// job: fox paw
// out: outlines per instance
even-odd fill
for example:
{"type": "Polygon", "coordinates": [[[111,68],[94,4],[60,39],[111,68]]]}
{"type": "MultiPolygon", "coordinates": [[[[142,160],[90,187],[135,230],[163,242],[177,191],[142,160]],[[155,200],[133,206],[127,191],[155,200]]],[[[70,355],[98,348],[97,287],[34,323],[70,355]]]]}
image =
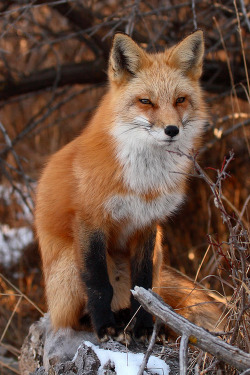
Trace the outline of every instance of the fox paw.
{"type": "Polygon", "coordinates": [[[115,326],[109,325],[111,326],[106,326],[99,329],[98,333],[98,337],[100,341],[101,342],[105,342],[111,339],[113,339],[118,342],[122,343],[124,345],[130,345],[132,339],[130,333],[120,329],[118,330],[115,326]]]}
{"type": "Polygon", "coordinates": [[[114,339],[118,342],[122,343],[124,345],[130,345],[132,339],[130,333],[128,332],[123,331],[119,331],[114,339]]]}
{"type": "Polygon", "coordinates": [[[165,332],[162,332],[160,331],[157,336],[156,339],[156,344],[158,344],[164,346],[166,345],[167,341],[167,334],[166,336],[165,332]]]}
{"type": "Polygon", "coordinates": [[[153,327],[140,327],[134,332],[135,340],[145,344],[148,344],[151,338],[153,330],[153,327]]]}
{"type": "Polygon", "coordinates": [[[113,325],[109,325],[100,328],[97,333],[98,337],[101,342],[105,342],[109,340],[110,338],[114,338],[116,335],[116,330],[114,326],[113,325]]]}

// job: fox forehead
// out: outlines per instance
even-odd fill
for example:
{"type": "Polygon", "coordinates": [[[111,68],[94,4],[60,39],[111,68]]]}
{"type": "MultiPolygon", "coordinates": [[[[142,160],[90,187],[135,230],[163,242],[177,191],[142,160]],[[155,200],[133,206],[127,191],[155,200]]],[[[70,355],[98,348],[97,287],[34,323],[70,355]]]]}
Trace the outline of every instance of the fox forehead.
{"type": "Polygon", "coordinates": [[[138,95],[142,98],[144,95],[154,101],[163,100],[171,101],[175,97],[183,95],[195,95],[196,89],[198,85],[186,76],[185,76],[177,69],[175,69],[167,65],[166,60],[156,58],[150,66],[142,67],[137,73],[135,77],[131,78],[124,89],[124,91],[127,91],[129,96],[134,95],[134,96],[138,95]]]}

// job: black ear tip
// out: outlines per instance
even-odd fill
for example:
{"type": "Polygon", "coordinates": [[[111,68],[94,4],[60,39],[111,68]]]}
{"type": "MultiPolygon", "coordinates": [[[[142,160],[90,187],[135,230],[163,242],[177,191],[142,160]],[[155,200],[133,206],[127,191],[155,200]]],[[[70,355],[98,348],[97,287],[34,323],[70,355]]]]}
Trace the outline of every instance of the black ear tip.
{"type": "Polygon", "coordinates": [[[194,34],[198,35],[202,37],[204,36],[204,31],[203,30],[198,28],[199,29],[197,29],[190,35],[194,34]]]}
{"type": "Polygon", "coordinates": [[[192,40],[197,42],[198,44],[198,42],[202,43],[204,40],[204,33],[202,29],[198,29],[196,30],[190,34],[189,33],[188,38],[192,38],[192,40]]]}
{"type": "Polygon", "coordinates": [[[192,40],[191,48],[194,54],[200,53],[203,50],[204,46],[204,34],[202,30],[200,29],[198,29],[198,30],[191,34],[192,40]]]}
{"type": "Polygon", "coordinates": [[[119,42],[123,40],[131,39],[131,37],[127,34],[123,32],[119,31],[115,33],[113,37],[113,44],[119,42]]]}
{"type": "Polygon", "coordinates": [[[120,35],[121,36],[125,36],[130,37],[128,34],[122,31],[116,31],[114,34],[113,38],[115,38],[115,37],[120,35]]]}
{"type": "Polygon", "coordinates": [[[200,29],[197,30],[193,33],[196,34],[198,40],[199,39],[202,43],[204,40],[204,31],[200,29]]]}

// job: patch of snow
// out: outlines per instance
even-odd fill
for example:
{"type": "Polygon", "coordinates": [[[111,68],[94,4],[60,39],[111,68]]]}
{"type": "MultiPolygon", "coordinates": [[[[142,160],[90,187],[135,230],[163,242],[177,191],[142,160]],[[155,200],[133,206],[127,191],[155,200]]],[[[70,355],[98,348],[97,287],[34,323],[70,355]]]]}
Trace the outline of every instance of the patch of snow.
{"type": "MultiPolygon", "coordinates": [[[[117,375],[137,375],[139,369],[144,357],[144,354],[140,353],[135,354],[135,353],[114,352],[110,350],[101,349],[90,342],[86,341],[84,343],[88,346],[92,348],[98,357],[101,363],[101,365],[98,371],[100,374],[104,374],[104,367],[109,361],[114,364],[115,372],[116,370],[117,375]]],[[[148,361],[147,368],[152,374],[163,375],[168,375],[170,370],[168,365],[162,360],[154,356],[150,356],[148,361]]],[[[146,375],[146,371],[143,372],[146,375]]]]}
{"type": "Polygon", "coordinates": [[[33,234],[32,230],[28,227],[14,228],[9,227],[9,225],[5,224],[0,226],[0,262],[2,266],[9,267],[12,263],[17,263],[21,255],[21,251],[23,247],[27,245],[33,241],[33,234]]]}
{"type": "MultiPolygon", "coordinates": [[[[17,219],[24,219],[28,221],[28,222],[32,222],[33,218],[31,211],[32,210],[34,205],[31,197],[28,191],[26,186],[18,183],[16,186],[22,193],[26,200],[29,206],[30,207],[27,206],[19,192],[11,187],[3,185],[0,185],[0,197],[4,202],[5,206],[10,206],[13,202],[14,201],[21,208],[22,212],[17,212],[17,219]]],[[[36,185],[33,183],[29,185],[33,191],[34,190],[36,185]]]]}

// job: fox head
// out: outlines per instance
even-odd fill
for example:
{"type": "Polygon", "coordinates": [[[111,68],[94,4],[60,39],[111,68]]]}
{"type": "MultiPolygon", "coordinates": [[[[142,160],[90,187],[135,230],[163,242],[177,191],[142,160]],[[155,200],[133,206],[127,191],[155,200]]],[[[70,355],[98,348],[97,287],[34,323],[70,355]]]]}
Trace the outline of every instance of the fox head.
{"type": "Polygon", "coordinates": [[[203,32],[198,30],[168,50],[158,53],[147,53],[126,34],[119,33],[114,36],[109,62],[109,78],[112,103],[115,113],[115,125],[112,131],[114,136],[120,141],[152,145],[156,147],[167,147],[173,150],[179,149],[184,152],[189,152],[197,147],[198,141],[203,131],[206,118],[206,113],[199,81],[202,71],[204,48],[203,32]]]}

